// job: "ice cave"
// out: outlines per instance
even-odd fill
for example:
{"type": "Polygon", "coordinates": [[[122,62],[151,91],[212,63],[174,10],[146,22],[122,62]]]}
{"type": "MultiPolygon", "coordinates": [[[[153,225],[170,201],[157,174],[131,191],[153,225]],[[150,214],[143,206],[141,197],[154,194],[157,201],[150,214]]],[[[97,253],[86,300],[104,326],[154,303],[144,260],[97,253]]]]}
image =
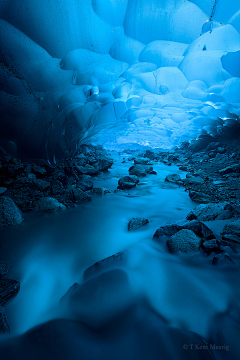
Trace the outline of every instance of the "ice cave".
{"type": "Polygon", "coordinates": [[[240,55],[240,0],[0,0],[0,360],[236,360],[240,358],[240,55]]]}

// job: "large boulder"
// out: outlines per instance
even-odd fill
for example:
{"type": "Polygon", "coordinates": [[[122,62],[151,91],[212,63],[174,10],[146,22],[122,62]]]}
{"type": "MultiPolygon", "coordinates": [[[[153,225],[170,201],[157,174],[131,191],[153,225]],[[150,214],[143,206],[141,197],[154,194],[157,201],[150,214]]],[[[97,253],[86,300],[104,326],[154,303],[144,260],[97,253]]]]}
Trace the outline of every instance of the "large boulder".
{"type": "Polygon", "coordinates": [[[179,184],[183,182],[182,181],[181,178],[179,174],[170,174],[166,176],[165,180],[166,182],[175,183],[179,184]]]}
{"type": "Polygon", "coordinates": [[[134,218],[129,221],[128,226],[128,231],[139,229],[141,227],[149,223],[149,220],[144,218],[138,217],[136,218],[134,218]]]}
{"type": "Polygon", "coordinates": [[[56,199],[51,197],[45,197],[36,202],[34,209],[34,211],[40,211],[48,213],[53,213],[62,210],[66,209],[66,207],[56,199]]]}
{"type": "Polygon", "coordinates": [[[22,213],[11,198],[6,196],[1,196],[0,199],[0,227],[6,227],[8,226],[21,224],[23,220],[23,216],[22,213]]]}
{"type": "Polygon", "coordinates": [[[184,229],[193,231],[196,235],[206,240],[214,239],[215,237],[212,231],[203,223],[197,220],[191,221],[180,220],[180,221],[167,224],[157,229],[154,235],[154,239],[165,240],[167,239],[181,230],[184,229]]]}
{"type": "Polygon", "coordinates": [[[224,226],[223,231],[223,239],[237,244],[240,244],[240,219],[230,222],[224,226]]]}
{"type": "Polygon", "coordinates": [[[86,191],[94,189],[93,188],[93,183],[90,176],[88,175],[83,175],[79,177],[79,180],[76,185],[77,187],[78,188],[82,190],[82,191],[86,191]]]}
{"type": "Polygon", "coordinates": [[[129,175],[134,175],[138,177],[143,177],[145,176],[152,171],[153,171],[153,167],[152,166],[137,164],[132,166],[129,169],[129,175]]]}
{"type": "Polygon", "coordinates": [[[239,212],[230,204],[226,202],[221,202],[223,203],[216,203],[202,204],[193,209],[187,216],[187,220],[194,220],[205,221],[222,220],[231,218],[234,216],[239,214],[239,212]]]}
{"type": "Polygon", "coordinates": [[[202,243],[202,239],[196,235],[193,231],[185,229],[183,229],[178,232],[172,236],[167,240],[167,244],[169,248],[170,252],[175,254],[178,253],[191,253],[199,251],[200,248],[202,243]]]}
{"type": "Polygon", "coordinates": [[[118,188],[123,190],[127,190],[136,186],[139,182],[139,180],[137,176],[133,175],[128,175],[130,176],[125,176],[120,178],[118,182],[118,188]]]}
{"type": "Polygon", "coordinates": [[[8,325],[6,316],[4,308],[1,305],[0,307],[0,334],[3,334],[10,333],[10,330],[9,325],[8,325]]]}
{"type": "Polygon", "coordinates": [[[83,276],[84,280],[88,280],[93,277],[100,274],[101,273],[113,268],[117,268],[123,266],[127,264],[127,250],[124,250],[97,262],[85,270],[84,274],[83,276]]]}

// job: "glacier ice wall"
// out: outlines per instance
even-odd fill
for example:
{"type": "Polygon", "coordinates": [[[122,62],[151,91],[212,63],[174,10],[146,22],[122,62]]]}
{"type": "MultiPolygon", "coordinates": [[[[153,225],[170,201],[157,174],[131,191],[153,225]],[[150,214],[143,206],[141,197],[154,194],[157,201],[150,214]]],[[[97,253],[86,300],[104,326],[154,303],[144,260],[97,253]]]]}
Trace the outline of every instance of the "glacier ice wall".
{"type": "Polygon", "coordinates": [[[168,148],[182,141],[208,134],[212,136],[223,136],[233,127],[238,129],[240,112],[240,2],[233,0],[85,0],[68,2],[64,0],[0,0],[0,67],[1,101],[0,144],[2,153],[14,149],[20,155],[31,157],[47,157],[50,161],[73,155],[80,144],[89,140],[116,148],[128,143],[168,148]]]}

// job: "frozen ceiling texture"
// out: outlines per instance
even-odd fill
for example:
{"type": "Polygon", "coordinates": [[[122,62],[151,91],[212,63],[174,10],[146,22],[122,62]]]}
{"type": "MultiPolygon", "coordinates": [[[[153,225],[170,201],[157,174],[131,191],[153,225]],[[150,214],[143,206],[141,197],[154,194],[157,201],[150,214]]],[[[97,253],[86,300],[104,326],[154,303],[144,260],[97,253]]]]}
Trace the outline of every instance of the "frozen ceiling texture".
{"type": "Polygon", "coordinates": [[[231,0],[59,0],[0,0],[0,37],[1,59],[0,79],[1,87],[1,111],[0,136],[2,151],[15,151],[21,156],[48,158],[50,162],[73,155],[80,143],[88,140],[113,148],[126,147],[130,144],[169,148],[181,141],[209,134],[213,136],[224,134],[231,128],[238,126],[240,111],[240,1],[231,0]]]}

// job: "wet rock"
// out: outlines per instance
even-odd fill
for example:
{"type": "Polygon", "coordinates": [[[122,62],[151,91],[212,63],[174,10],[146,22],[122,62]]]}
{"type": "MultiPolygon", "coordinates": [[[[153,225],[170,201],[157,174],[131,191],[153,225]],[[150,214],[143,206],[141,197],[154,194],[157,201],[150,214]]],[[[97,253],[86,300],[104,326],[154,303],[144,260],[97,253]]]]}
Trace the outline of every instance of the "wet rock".
{"type": "Polygon", "coordinates": [[[99,330],[110,321],[111,321],[115,314],[121,311],[129,305],[129,299],[133,295],[129,281],[126,272],[121,269],[111,269],[92,278],[80,285],[76,284],[72,289],[70,288],[67,294],[62,298],[61,303],[62,305],[70,310],[75,319],[86,323],[93,329],[99,330]],[[99,311],[99,299],[101,299],[101,311],[99,311]]]}
{"type": "Polygon", "coordinates": [[[4,169],[5,175],[8,177],[13,178],[17,176],[22,174],[24,172],[24,168],[23,165],[19,165],[7,164],[5,168],[4,169]]]}
{"type": "Polygon", "coordinates": [[[191,221],[181,220],[176,222],[170,223],[160,227],[161,228],[157,229],[154,235],[154,239],[158,238],[160,240],[165,240],[167,239],[178,232],[183,229],[191,230],[192,231],[198,236],[206,240],[214,239],[215,237],[212,231],[203,223],[199,221],[195,220],[191,221]]]}
{"type": "Polygon", "coordinates": [[[40,179],[36,179],[32,182],[34,182],[40,190],[45,191],[50,187],[51,183],[47,181],[40,179]]]}
{"type": "Polygon", "coordinates": [[[202,239],[196,235],[193,231],[185,229],[183,229],[178,232],[170,237],[166,242],[169,248],[170,252],[175,254],[180,253],[191,253],[199,251],[200,247],[202,243],[202,239]]]}
{"type": "Polygon", "coordinates": [[[51,191],[53,195],[61,195],[65,193],[66,192],[65,188],[64,188],[62,183],[58,180],[55,180],[57,181],[54,181],[53,185],[52,183],[51,191]]]}
{"type": "Polygon", "coordinates": [[[55,171],[55,166],[48,164],[44,164],[44,169],[46,170],[47,176],[51,176],[55,171]]]}
{"type": "Polygon", "coordinates": [[[138,217],[131,219],[128,224],[128,231],[130,231],[138,229],[143,226],[149,223],[149,220],[144,218],[138,217]]]}
{"type": "Polygon", "coordinates": [[[14,202],[10,197],[5,196],[1,196],[0,199],[0,227],[6,227],[12,225],[16,225],[21,224],[23,220],[23,216],[22,213],[14,202]]]}
{"type": "Polygon", "coordinates": [[[218,153],[223,154],[227,153],[226,152],[226,149],[222,147],[218,147],[218,150],[217,148],[218,153]]]}
{"type": "Polygon", "coordinates": [[[212,260],[212,261],[214,265],[225,264],[231,264],[233,265],[234,263],[232,259],[230,258],[229,254],[225,253],[227,254],[217,254],[212,260]]]}
{"type": "Polygon", "coordinates": [[[189,191],[189,196],[191,199],[193,201],[204,204],[211,203],[213,200],[213,198],[207,194],[200,192],[193,191],[189,191]]]}
{"type": "Polygon", "coordinates": [[[222,220],[231,218],[234,216],[239,214],[239,212],[230,204],[226,202],[221,202],[223,203],[216,203],[202,204],[198,206],[190,212],[187,216],[187,220],[194,220],[205,221],[222,220]]]}
{"type": "Polygon", "coordinates": [[[222,175],[233,173],[239,173],[240,171],[240,165],[238,164],[233,164],[235,165],[231,165],[224,168],[220,170],[219,169],[219,174],[222,175]]]}
{"type": "Polygon", "coordinates": [[[76,188],[72,190],[73,195],[74,199],[75,202],[78,203],[91,201],[92,197],[80,189],[78,188],[76,188]]]}
{"type": "Polygon", "coordinates": [[[240,244],[240,219],[230,222],[224,226],[223,231],[223,239],[228,240],[231,242],[235,243],[240,244]]]}
{"type": "Polygon", "coordinates": [[[168,182],[172,183],[181,184],[182,182],[181,178],[179,174],[170,174],[166,176],[165,181],[168,182]]]}
{"type": "Polygon", "coordinates": [[[134,160],[134,164],[136,164],[147,165],[149,161],[147,158],[137,158],[135,159],[134,160]]]}
{"type": "Polygon", "coordinates": [[[106,271],[115,267],[116,268],[120,266],[124,266],[127,262],[127,250],[125,250],[117,253],[100,261],[97,262],[93,265],[86,269],[83,276],[84,280],[88,280],[94,276],[106,271]]]}
{"type": "Polygon", "coordinates": [[[169,155],[168,157],[168,161],[172,163],[175,163],[180,161],[179,157],[175,155],[169,155]]]}
{"type": "Polygon", "coordinates": [[[184,171],[188,171],[188,166],[186,165],[181,165],[180,167],[179,165],[179,170],[184,171]]]}
{"type": "Polygon", "coordinates": [[[207,146],[206,151],[208,151],[209,152],[213,150],[217,150],[220,145],[222,145],[218,142],[212,142],[207,146]]]}
{"type": "Polygon", "coordinates": [[[65,205],[64,205],[54,198],[50,197],[44,197],[35,203],[34,211],[40,211],[48,213],[52,213],[60,211],[66,209],[65,205]]]}
{"type": "Polygon", "coordinates": [[[35,164],[33,164],[32,167],[32,172],[34,175],[35,173],[37,177],[41,177],[47,175],[47,172],[45,168],[37,165],[35,164]]]}
{"type": "Polygon", "coordinates": [[[202,249],[207,252],[217,251],[220,250],[220,242],[216,239],[211,239],[213,240],[204,241],[202,245],[202,249]]]}
{"type": "Polygon", "coordinates": [[[3,187],[0,187],[0,195],[1,195],[8,190],[6,189],[8,188],[3,187]]]}
{"type": "Polygon", "coordinates": [[[147,159],[153,160],[157,158],[158,158],[158,156],[155,152],[150,150],[146,150],[145,155],[144,153],[144,158],[149,158],[147,159]]]}
{"type": "Polygon", "coordinates": [[[6,316],[4,308],[1,305],[0,307],[0,334],[3,334],[10,333],[10,330],[9,325],[8,325],[6,316]]]}
{"type": "Polygon", "coordinates": [[[6,275],[8,272],[10,266],[10,262],[5,260],[0,260],[0,278],[6,276],[6,275]]]}
{"type": "Polygon", "coordinates": [[[128,175],[130,176],[125,176],[119,179],[118,182],[119,185],[118,188],[123,190],[127,190],[132,188],[136,186],[139,182],[139,180],[137,176],[133,175],[128,175]]]}
{"type": "Polygon", "coordinates": [[[202,185],[204,183],[204,179],[203,179],[199,176],[195,176],[191,174],[187,174],[186,177],[186,179],[184,179],[184,183],[187,185],[187,184],[192,185],[202,185]]]}
{"type": "Polygon", "coordinates": [[[81,189],[82,191],[86,191],[94,189],[93,188],[93,182],[91,181],[91,177],[88,175],[83,175],[79,177],[79,181],[76,183],[76,187],[81,189]]]}
{"type": "Polygon", "coordinates": [[[97,166],[98,170],[99,171],[101,172],[106,171],[111,168],[113,164],[113,160],[107,159],[100,159],[96,165],[94,166],[97,166]]]}
{"type": "Polygon", "coordinates": [[[0,305],[2,305],[5,303],[20,290],[20,285],[19,281],[9,279],[1,278],[0,279],[0,305]]]}
{"type": "Polygon", "coordinates": [[[151,166],[136,164],[138,165],[134,165],[129,168],[129,175],[134,175],[138,177],[146,177],[149,172],[153,171],[153,167],[151,166]]]}
{"type": "Polygon", "coordinates": [[[75,166],[76,172],[80,175],[94,175],[98,173],[99,169],[100,168],[90,165],[88,165],[88,164],[83,167],[84,166],[75,166]]]}
{"type": "Polygon", "coordinates": [[[106,195],[108,193],[110,193],[110,191],[104,188],[98,187],[94,187],[93,189],[93,193],[94,193],[101,196],[106,195]]]}

